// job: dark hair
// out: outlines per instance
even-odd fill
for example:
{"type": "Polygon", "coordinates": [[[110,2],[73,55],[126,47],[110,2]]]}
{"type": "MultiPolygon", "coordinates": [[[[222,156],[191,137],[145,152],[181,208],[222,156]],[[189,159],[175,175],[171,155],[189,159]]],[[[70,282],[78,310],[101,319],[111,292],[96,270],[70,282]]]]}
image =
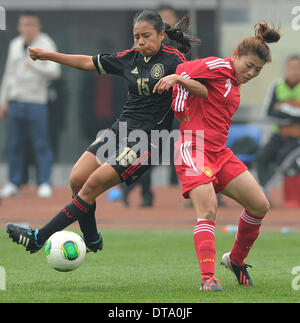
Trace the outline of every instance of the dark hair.
{"type": "Polygon", "coordinates": [[[289,56],[286,58],[286,63],[287,63],[292,60],[300,60],[300,55],[296,54],[293,54],[289,56]]]}
{"type": "Polygon", "coordinates": [[[248,37],[243,40],[238,44],[237,49],[238,56],[242,56],[250,54],[254,54],[266,62],[271,62],[271,56],[270,49],[267,43],[271,43],[278,42],[281,36],[278,30],[274,28],[270,28],[266,22],[259,22],[254,27],[255,33],[255,37],[248,37]]]}
{"type": "Polygon", "coordinates": [[[172,29],[168,24],[164,24],[160,15],[156,11],[152,10],[145,10],[135,15],[133,22],[133,26],[136,22],[143,21],[147,21],[151,23],[156,31],[160,33],[163,29],[171,40],[176,41],[176,46],[178,50],[185,54],[189,52],[191,48],[191,42],[200,43],[200,39],[193,37],[189,32],[189,26],[190,20],[188,16],[184,16],[172,29]]]}
{"type": "Polygon", "coordinates": [[[39,17],[36,11],[28,11],[30,10],[21,12],[21,15],[20,13],[19,17],[30,16],[39,18],[39,17]]]}
{"type": "Polygon", "coordinates": [[[161,11],[168,10],[174,12],[175,15],[176,13],[175,9],[171,6],[169,5],[165,5],[163,4],[159,6],[156,8],[156,11],[161,11]]]}

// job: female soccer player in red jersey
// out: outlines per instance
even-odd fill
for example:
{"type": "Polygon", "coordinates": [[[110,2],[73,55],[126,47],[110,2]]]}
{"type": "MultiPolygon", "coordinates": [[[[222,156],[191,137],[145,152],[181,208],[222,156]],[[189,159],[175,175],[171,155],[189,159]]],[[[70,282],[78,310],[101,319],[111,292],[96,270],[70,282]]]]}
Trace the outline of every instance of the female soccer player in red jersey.
{"type": "MultiPolygon", "coordinates": [[[[189,51],[192,38],[186,36],[180,28],[165,28],[161,18],[155,11],[146,10],[136,15],[133,24],[133,35],[136,48],[113,54],[99,54],[94,56],[80,55],[72,55],[47,51],[39,48],[28,49],[32,60],[49,60],[75,68],[88,71],[97,71],[101,74],[109,73],[121,76],[128,82],[128,98],[122,113],[116,122],[91,144],[73,167],[70,179],[70,185],[74,196],[73,200],[42,228],[34,230],[30,228],[14,224],[7,224],[7,231],[14,242],[25,246],[27,251],[35,252],[41,249],[44,243],[54,232],[62,230],[75,221],[78,220],[86,244],[88,249],[95,252],[102,249],[103,242],[100,232],[98,234],[95,217],[96,198],[108,189],[124,181],[128,186],[138,179],[151,165],[151,155],[152,149],[150,134],[152,130],[171,130],[173,115],[171,107],[172,99],[172,90],[161,94],[153,93],[154,86],[163,76],[175,73],[177,65],[185,61],[184,53],[189,51]],[[142,151],[136,148],[137,144],[141,138],[135,138],[136,141],[128,139],[133,131],[142,130],[147,137],[145,141],[147,145],[142,151]],[[162,44],[166,34],[177,43],[179,50],[162,44]],[[105,139],[114,139],[115,145],[109,150],[102,148],[108,146],[105,139]],[[108,158],[98,152],[109,152],[108,158]]],[[[195,95],[207,95],[207,89],[197,81],[182,78],[177,81],[195,95]]],[[[181,24],[185,25],[187,17],[182,19],[181,24]]],[[[157,146],[158,154],[162,152],[157,146]]]]}
{"type": "Polygon", "coordinates": [[[239,220],[237,235],[231,252],[224,254],[222,258],[222,264],[236,275],[239,284],[247,286],[252,285],[252,281],[247,270],[248,265],[243,262],[259,234],[261,223],[269,208],[269,203],[260,187],[247,168],[225,145],[232,117],[240,105],[240,85],[246,83],[260,74],[263,67],[266,63],[271,61],[270,50],[266,43],[277,42],[280,38],[278,31],[269,28],[266,23],[258,23],[255,27],[255,36],[243,39],[238,45],[234,52],[233,59],[227,58],[210,57],[180,64],[177,68],[176,75],[170,75],[160,80],[154,90],[160,93],[174,85],[173,96],[173,107],[176,117],[183,120],[180,125],[181,137],[175,146],[175,154],[182,162],[177,161],[176,169],[182,188],[183,196],[192,200],[198,219],[194,229],[194,244],[201,272],[201,290],[222,290],[221,285],[214,276],[215,270],[215,233],[217,206],[216,193],[221,192],[238,202],[245,208],[239,220]],[[179,84],[174,84],[178,77],[202,79],[208,91],[208,98],[198,98],[191,94],[179,84]]]}

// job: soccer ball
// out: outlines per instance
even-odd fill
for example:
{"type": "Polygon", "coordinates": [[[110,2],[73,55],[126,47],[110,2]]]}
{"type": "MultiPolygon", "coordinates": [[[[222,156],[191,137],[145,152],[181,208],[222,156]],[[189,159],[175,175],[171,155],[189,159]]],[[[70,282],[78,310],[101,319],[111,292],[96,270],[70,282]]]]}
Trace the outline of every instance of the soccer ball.
{"type": "Polygon", "coordinates": [[[77,234],[73,232],[67,231],[59,231],[50,236],[45,245],[45,252],[48,263],[55,269],[59,271],[66,272],[74,270],[80,266],[84,260],[86,253],[86,247],[85,243],[81,237],[77,234]]]}

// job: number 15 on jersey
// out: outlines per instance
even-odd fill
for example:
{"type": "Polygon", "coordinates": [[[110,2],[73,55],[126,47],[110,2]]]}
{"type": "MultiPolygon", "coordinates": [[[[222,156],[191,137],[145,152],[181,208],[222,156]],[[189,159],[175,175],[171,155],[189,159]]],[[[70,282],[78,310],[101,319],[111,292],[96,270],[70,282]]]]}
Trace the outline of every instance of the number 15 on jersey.
{"type": "Polygon", "coordinates": [[[149,78],[138,78],[137,81],[139,95],[150,95],[150,91],[148,83],[149,82],[149,78]]]}

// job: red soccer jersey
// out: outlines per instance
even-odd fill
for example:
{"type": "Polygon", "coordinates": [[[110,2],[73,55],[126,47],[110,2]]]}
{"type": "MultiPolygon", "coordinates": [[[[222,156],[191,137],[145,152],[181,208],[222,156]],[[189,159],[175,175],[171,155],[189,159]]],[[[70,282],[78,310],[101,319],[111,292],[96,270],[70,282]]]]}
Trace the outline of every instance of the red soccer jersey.
{"type": "Polygon", "coordinates": [[[197,130],[204,130],[204,141],[205,149],[217,152],[223,150],[227,141],[228,131],[234,114],[238,109],[240,102],[240,93],[232,62],[230,58],[207,57],[203,59],[199,59],[181,64],[177,66],[176,74],[180,75],[187,78],[198,79],[203,79],[204,83],[208,90],[208,96],[206,99],[197,97],[191,94],[181,86],[176,84],[173,89],[173,97],[172,108],[177,118],[182,118],[188,115],[189,121],[180,123],[180,130],[182,134],[185,130],[192,131],[194,137],[197,130]]]}

